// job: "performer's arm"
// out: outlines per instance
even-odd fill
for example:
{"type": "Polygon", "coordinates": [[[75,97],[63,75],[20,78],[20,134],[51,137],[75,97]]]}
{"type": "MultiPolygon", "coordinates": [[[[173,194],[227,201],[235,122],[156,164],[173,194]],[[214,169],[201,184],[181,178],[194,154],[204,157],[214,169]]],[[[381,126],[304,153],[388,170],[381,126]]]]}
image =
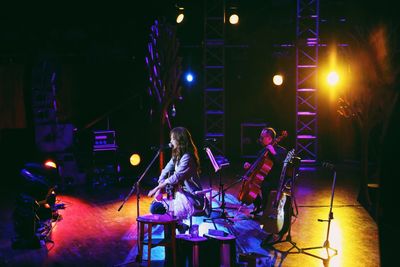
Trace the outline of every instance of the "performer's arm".
{"type": "MultiPolygon", "coordinates": [[[[151,190],[148,195],[151,196],[156,195],[157,191],[162,189],[166,187],[167,183],[172,185],[176,184],[180,181],[184,181],[185,179],[189,179],[193,173],[193,168],[192,164],[194,164],[193,160],[189,154],[184,154],[180,160],[179,164],[176,167],[174,172],[171,176],[167,178],[161,179],[162,177],[160,176],[159,182],[158,186],[151,190]]],[[[168,163],[165,169],[167,168],[170,163],[168,163]]],[[[167,176],[166,174],[164,177],[167,176]]]]}
{"type": "Polygon", "coordinates": [[[167,164],[162,170],[158,180],[158,184],[156,187],[149,191],[148,196],[152,197],[153,195],[157,200],[161,200],[162,198],[162,190],[167,184],[166,180],[170,173],[174,171],[175,165],[173,159],[171,158],[169,162],[167,164]]]}
{"type": "Polygon", "coordinates": [[[155,196],[156,199],[159,200],[159,198],[162,198],[162,193],[161,193],[163,188],[165,188],[168,183],[166,180],[162,182],[157,185],[156,187],[149,191],[148,196],[150,197],[155,196]]]}
{"type": "Polygon", "coordinates": [[[173,159],[171,158],[169,162],[167,164],[163,169],[159,177],[158,182],[159,183],[163,182],[169,175],[171,173],[174,171],[175,165],[173,159]]]}
{"type": "Polygon", "coordinates": [[[287,150],[284,148],[280,146],[276,146],[276,147],[271,146],[273,148],[274,154],[271,150],[271,152],[274,162],[276,162],[283,163],[283,162],[285,159],[287,154],[287,150]]]}
{"type": "Polygon", "coordinates": [[[192,160],[191,156],[188,154],[184,154],[180,160],[179,164],[176,166],[174,174],[172,174],[169,178],[165,179],[166,182],[170,184],[176,184],[180,181],[184,181],[186,179],[190,178],[193,173],[193,167],[195,166],[190,166],[195,163],[192,160]]]}

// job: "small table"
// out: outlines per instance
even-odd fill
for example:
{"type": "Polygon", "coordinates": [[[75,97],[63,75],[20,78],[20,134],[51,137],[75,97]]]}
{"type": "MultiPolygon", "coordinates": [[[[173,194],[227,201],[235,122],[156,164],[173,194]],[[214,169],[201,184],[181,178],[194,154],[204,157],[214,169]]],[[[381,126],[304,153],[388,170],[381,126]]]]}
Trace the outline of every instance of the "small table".
{"type": "Polygon", "coordinates": [[[138,247],[138,258],[140,262],[142,261],[143,251],[143,245],[148,245],[148,266],[151,266],[151,248],[158,246],[165,246],[165,257],[167,262],[168,251],[167,247],[171,249],[172,252],[173,266],[176,266],[176,224],[177,220],[169,215],[167,214],[160,215],[158,214],[145,214],[147,215],[140,216],[136,219],[138,223],[139,230],[138,247]],[[156,225],[164,225],[164,239],[152,239],[152,228],[156,225]],[[145,241],[144,236],[144,228],[147,223],[148,227],[148,237],[145,241]]]}

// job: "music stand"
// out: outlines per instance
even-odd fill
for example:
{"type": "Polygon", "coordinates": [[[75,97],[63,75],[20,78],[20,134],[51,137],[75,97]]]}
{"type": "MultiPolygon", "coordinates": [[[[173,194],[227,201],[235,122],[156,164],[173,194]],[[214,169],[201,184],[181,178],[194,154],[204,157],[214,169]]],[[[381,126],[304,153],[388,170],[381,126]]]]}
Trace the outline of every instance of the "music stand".
{"type": "MultiPolygon", "coordinates": [[[[222,181],[221,169],[229,165],[229,163],[222,164],[218,164],[210,148],[206,147],[205,146],[205,150],[207,155],[210,160],[210,161],[213,166],[215,173],[217,173],[219,177],[219,193],[211,197],[213,198],[217,196],[221,195],[221,205],[216,209],[221,209],[220,214],[218,217],[204,219],[204,221],[211,220],[214,225],[215,229],[217,229],[214,220],[218,219],[222,219],[226,220],[231,223],[233,223],[233,221],[229,218],[233,218],[232,216],[228,216],[225,210],[225,194],[224,185],[222,181]]],[[[213,208],[211,208],[211,213],[213,210],[213,208]]],[[[212,203],[209,204],[212,206],[212,203]]],[[[211,183],[210,181],[210,185],[211,187],[211,183]]]]}

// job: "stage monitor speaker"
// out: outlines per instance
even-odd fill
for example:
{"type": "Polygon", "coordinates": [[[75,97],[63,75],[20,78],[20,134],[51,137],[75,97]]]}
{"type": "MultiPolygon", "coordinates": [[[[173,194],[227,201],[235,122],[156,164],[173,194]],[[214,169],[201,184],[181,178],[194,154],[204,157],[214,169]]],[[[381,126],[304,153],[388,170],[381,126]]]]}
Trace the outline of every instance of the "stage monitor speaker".
{"type": "Polygon", "coordinates": [[[107,130],[105,131],[94,131],[93,134],[93,151],[115,150],[117,149],[115,134],[115,131],[111,130],[107,130]]]}

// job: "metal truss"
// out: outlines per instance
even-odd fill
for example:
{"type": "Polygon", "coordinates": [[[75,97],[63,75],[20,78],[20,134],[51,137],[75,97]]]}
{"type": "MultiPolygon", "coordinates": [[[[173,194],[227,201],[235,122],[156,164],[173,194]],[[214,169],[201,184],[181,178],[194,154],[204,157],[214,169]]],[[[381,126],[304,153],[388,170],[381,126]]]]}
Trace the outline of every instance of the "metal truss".
{"type": "Polygon", "coordinates": [[[301,159],[302,165],[306,164],[315,164],[318,156],[317,153],[318,135],[317,126],[317,88],[318,82],[317,78],[318,58],[319,34],[319,0],[297,0],[296,51],[296,152],[301,159]]]}
{"type": "Polygon", "coordinates": [[[225,154],[225,71],[225,25],[224,21],[225,9],[225,5],[224,0],[205,0],[204,33],[204,48],[203,53],[204,71],[204,132],[205,138],[212,138],[216,140],[214,147],[217,151],[216,154],[225,154]]]}

